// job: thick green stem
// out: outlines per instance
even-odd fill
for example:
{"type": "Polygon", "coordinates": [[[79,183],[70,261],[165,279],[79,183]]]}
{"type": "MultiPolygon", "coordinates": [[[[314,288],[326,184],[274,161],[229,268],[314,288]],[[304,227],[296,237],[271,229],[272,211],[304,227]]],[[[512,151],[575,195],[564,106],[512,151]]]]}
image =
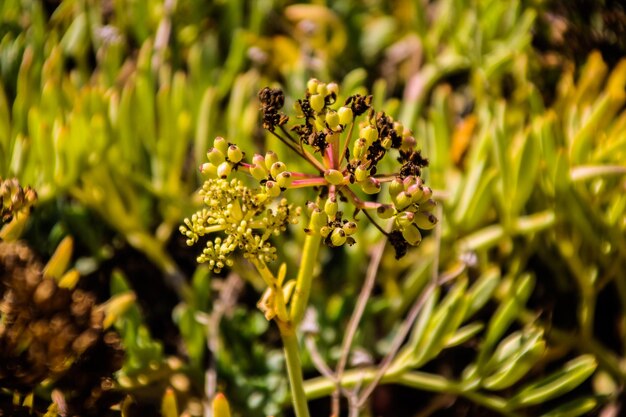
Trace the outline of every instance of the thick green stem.
{"type": "MultiPolygon", "coordinates": [[[[462,384],[447,379],[438,375],[415,371],[417,372],[398,372],[388,373],[383,376],[381,383],[389,383],[400,384],[421,390],[440,393],[445,393],[463,396],[480,405],[499,412],[504,415],[513,417],[518,415],[507,407],[507,403],[503,398],[471,390],[464,390],[462,384]]],[[[309,400],[330,395],[336,387],[336,382],[326,377],[318,377],[304,382],[304,390],[309,400]]],[[[352,370],[345,373],[341,379],[341,386],[348,389],[358,385],[367,384],[375,378],[378,369],[372,368],[352,370]]]]}
{"type": "Polygon", "coordinates": [[[286,363],[291,391],[292,401],[296,417],[309,417],[309,413],[306,394],[305,395],[302,370],[299,352],[299,348],[295,329],[289,324],[278,322],[284,348],[286,363]]]}
{"type": "Polygon", "coordinates": [[[308,303],[312,282],[316,262],[321,242],[321,236],[317,234],[306,235],[304,245],[302,259],[298,273],[295,291],[291,303],[290,315],[292,326],[296,329],[303,317],[308,303]]]}

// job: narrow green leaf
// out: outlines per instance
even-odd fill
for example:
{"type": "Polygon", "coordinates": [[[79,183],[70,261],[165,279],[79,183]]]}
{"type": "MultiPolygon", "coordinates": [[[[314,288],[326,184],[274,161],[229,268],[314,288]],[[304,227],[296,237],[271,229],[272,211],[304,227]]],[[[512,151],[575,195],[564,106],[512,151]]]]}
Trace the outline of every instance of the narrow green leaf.
{"type": "Polygon", "coordinates": [[[541,380],[526,386],[517,393],[510,401],[511,406],[517,408],[542,403],[565,393],[569,392],[591,376],[597,367],[597,362],[594,356],[588,355],[581,355],[565,364],[561,369],[541,380]]]}

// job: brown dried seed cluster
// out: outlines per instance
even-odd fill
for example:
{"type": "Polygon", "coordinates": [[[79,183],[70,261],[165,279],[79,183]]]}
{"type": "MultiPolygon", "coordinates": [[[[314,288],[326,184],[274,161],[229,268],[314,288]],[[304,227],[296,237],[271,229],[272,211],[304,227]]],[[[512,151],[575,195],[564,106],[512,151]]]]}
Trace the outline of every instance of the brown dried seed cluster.
{"type": "Polygon", "coordinates": [[[111,332],[103,334],[104,313],[96,307],[96,300],[93,294],[79,289],[68,289],[59,287],[54,279],[43,276],[43,267],[29,248],[21,243],[0,243],[0,386],[22,392],[32,391],[36,385],[47,379],[58,380],[65,377],[65,387],[73,386],[72,396],[67,399],[68,406],[83,409],[76,404],[94,405],[106,387],[112,387],[111,380],[112,374],[122,366],[123,353],[118,335],[111,332]],[[88,364],[87,359],[95,355],[94,347],[101,350],[97,358],[88,368],[91,384],[76,378],[86,371],[80,369],[88,364]]]}

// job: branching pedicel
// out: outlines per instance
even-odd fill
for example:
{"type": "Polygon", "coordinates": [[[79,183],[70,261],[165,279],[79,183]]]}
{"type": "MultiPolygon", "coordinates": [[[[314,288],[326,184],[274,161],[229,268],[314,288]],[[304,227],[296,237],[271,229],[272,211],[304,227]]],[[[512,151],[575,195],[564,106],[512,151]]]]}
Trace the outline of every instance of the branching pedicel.
{"type": "Polygon", "coordinates": [[[216,273],[233,262],[229,255],[239,248],[247,258],[262,263],[276,259],[275,249],[269,242],[269,236],[284,231],[288,223],[296,223],[301,209],[293,207],[283,198],[276,202],[285,190],[314,186],[318,193],[316,200],[307,204],[310,220],[305,232],[320,236],[326,245],[333,247],[356,243],[352,236],[357,230],[357,215],[361,210],[389,238],[398,258],[405,254],[409,245],[418,245],[422,239],[420,231],[433,228],[438,220],[431,212],[435,206],[431,189],[420,179],[421,169],[429,163],[416,148],[416,142],[410,131],[383,112],[376,112],[371,106],[372,96],[353,95],[347,98],[343,106],[335,106],[339,87],[334,83],[325,84],[313,79],[308,82],[306,97],[295,102],[296,117],[303,122],[286,129],[290,118],[281,112],[285,99],[281,89],[264,88],[259,94],[263,117],[263,127],[311,165],[314,173],[294,172],[272,150],[263,155],[255,154],[249,162],[240,148],[218,136],[207,155],[209,161],[199,168],[208,178],[200,192],[207,207],[193,215],[180,229],[192,246],[203,235],[221,232],[220,236],[208,242],[197,262],[207,262],[216,273]],[[379,174],[377,166],[389,154],[399,162],[398,172],[379,174]],[[244,172],[259,182],[259,188],[251,189],[238,179],[228,180],[235,171],[244,172]],[[387,234],[370,213],[375,212],[380,219],[393,219],[393,230],[387,234]],[[383,183],[388,183],[389,203],[377,201],[383,183]],[[372,195],[372,199],[361,198],[359,194],[372,195]],[[346,213],[349,206],[353,214],[349,219],[346,213]]]}

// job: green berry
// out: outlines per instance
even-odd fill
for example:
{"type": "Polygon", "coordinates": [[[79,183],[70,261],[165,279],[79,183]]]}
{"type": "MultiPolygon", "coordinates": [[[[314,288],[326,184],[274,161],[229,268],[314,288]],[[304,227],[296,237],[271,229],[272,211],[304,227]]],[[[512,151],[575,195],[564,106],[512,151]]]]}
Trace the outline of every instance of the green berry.
{"type": "Polygon", "coordinates": [[[227,154],[229,160],[233,163],[237,163],[241,161],[243,157],[243,153],[239,147],[235,145],[231,145],[228,149],[227,154]]]}
{"type": "Polygon", "coordinates": [[[333,185],[339,185],[343,183],[344,182],[344,178],[343,174],[339,171],[334,169],[329,169],[324,173],[324,177],[327,182],[333,185]]]}
{"type": "Polygon", "coordinates": [[[322,111],[325,105],[325,97],[320,94],[315,94],[310,97],[310,101],[311,107],[314,111],[318,113],[322,111]]]}
{"type": "Polygon", "coordinates": [[[341,246],[346,242],[347,238],[346,232],[341,228],[336,228],[332,231],[330,239],[331,239],[333,246],[341,246]]]}
{"type": "Polygon", "coordinates": [[[218,165],[225,161],[225,155],[219,150],[217,148],[213,147],[207,152],[207,159],[213,164],[217,166],[218,165]]]}
{"type": "Polygon", "coordinates": [[[411,245],[416,246],[421,242],[422,238],[421,234],[418,228],[415,225],[411,224],[402,229],[402,235],[405,240],[411,245]]]}

